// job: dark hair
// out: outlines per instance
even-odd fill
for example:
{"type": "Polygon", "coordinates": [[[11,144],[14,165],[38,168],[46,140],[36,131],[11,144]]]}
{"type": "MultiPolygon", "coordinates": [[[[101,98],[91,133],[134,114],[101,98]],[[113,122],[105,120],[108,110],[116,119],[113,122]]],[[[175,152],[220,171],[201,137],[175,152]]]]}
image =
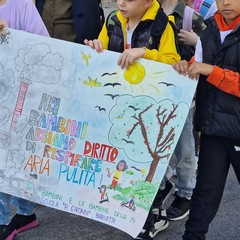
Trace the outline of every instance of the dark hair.
{"type": "Polygon", "coordinates": [[[122,171],[124,172],[128,167],[126,161],[124,160],[120,160],[116,166],[117,171],[119,169],[119,165],[120,163],[124,163],[124,167],[122,171]]]}

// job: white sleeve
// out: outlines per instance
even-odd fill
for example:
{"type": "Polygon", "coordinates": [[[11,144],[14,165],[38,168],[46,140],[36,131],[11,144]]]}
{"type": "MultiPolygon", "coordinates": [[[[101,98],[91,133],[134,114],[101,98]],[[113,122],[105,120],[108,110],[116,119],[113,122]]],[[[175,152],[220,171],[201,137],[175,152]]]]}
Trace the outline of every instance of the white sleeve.
{"type": "Polygon", "coordinates": [[[200,38],[198,38],[198,39],[195,50],[195,57],[194,55],[195,61],[200,62],[202,62],[202,44],[200,38]]]}

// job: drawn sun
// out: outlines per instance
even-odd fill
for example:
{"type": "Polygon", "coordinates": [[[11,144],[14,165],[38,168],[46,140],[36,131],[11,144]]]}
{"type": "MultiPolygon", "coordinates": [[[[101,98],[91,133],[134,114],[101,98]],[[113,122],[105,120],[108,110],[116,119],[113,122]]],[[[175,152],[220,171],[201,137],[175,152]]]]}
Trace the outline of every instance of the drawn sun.
{"type": "Polygon", "coordinates": [[[141,93],[145,94],[148,92],[153,92],[153,91],[158,94],[162,91],[162,86],[160,87],[158,83],[162,77],[161,75],[164,73],[169,72],[169,70],[161,70],[156,72],[156,71],[152,72],[151,69],[149,73],[149,71],[147,71],[148,62],[145,67],[139,62],[134,62],[134,64],[124,71],[123,76],[124,80],[128,83],[125,86],[126,93],[127,92],[134,93],[138,92],[139,94],[141,93]]]}
{"type": "Polygon", "coordinates": [[[127,82],[131,84],[136,84],[134,85],[141,83],[145,77],[146,73],[144,66],[140,63],[138,62],[134,62],[134,64],[130,66],[127,70],[125,70],[124,74],[124,78],[127,82]]]}

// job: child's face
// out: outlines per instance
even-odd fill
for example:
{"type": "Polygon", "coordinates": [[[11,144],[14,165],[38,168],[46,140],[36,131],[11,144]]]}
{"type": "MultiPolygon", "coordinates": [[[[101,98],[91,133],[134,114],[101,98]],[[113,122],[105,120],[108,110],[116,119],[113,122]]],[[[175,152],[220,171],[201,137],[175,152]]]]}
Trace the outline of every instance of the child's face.
{"type": "Polygon", "coordinates": [[[193,4],[194,0],[184,0],[186,5],[187,5],[191,7],[193,6],[193,4]]]}
{"type": "Polygon", "coordinates": [[[129,18],[139,18],[141,19],[147,10],[147,8],[151,6],[152,2],[152,0],[117,0],[117,3],[120,11],[124,17],[129,18]]]}
{"type": "Polygon", "coordinates": [[[123,162],[120,162],[118,168],[119,171],[122,171],[124,169],[125,165],[123,162]]]}
{"type": "Polygon", "coordinates": [[[216,0],[216,3],[219,11],[223,16],[227,24],[229,24],[233,21],[238,17],[240,16],[240,0],[216,0]]]}

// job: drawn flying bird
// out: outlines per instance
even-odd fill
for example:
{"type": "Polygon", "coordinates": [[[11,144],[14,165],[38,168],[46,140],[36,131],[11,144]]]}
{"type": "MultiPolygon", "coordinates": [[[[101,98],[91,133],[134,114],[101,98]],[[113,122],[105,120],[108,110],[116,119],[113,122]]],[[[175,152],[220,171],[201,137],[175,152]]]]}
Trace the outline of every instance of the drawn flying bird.
{"type": "Polygon", "coordinates": [[[116,82],[114,83],[107,83],[103,85],[103,87],[107,86],[111,86],[114,87],[119,85],[120,87],[121,84],[116,82]]]}
{"type": "Polygon", "coordinates": [[[28,174],[35,179],[37,179],[37,174],[28,174]]]}
{"type": "Polygon", "coordinates": [[[176,87],[177,86],[171,83],[163,82],[158,82],[158,84],[163,84],[167,86],[167,87],[172,86],[176,87]]]}
{"type": "Polygon", "coordinates": [[[105,111],[106,113],[106,109],[102,107],[98,106],[95,106],[96,109],[97,107],[100,112],[102,111],[105,111]]]}
{"type": "Polygon", "coordinates": [[[91,59],[91,56],[89,52],[89,55],[87,55],[83,52],[81,50],[82,59],[86,62],[86,66],[90,65],[89,64],[89,59],[91,59]]]}
{"type": "Polygon", "coordinates": [[[119,94],[114,94],[116,95],[110,94],[105,94],[105,96],[110,96],[112,99],[113,101],[114,99],[115,98],[119,96],[119,94]]]}
{"type": "Polygon", "coordinates": [[[101,85],[101,83],[96,80],[98,79],[93,80],[92,78],[88,76],[88,81],[84,81],[83,84],[87,86],[94,87],[100,87],[101,85]]]}
{"type": "Polygon", "coordinates": [[[122,138],[122,140],[126,142],[128,144],[136,144],[132,141],[128,141],[128,140],[122,138]]]}
{"type": "Polygon", "coordinates": [[[116,72],[112,73],[106,73],[108,72],[104,73],[100,76],[102,77],[107,75],[110,76],[118,74],[116,72]]]}
{"type": "Polygon", "coordinates": [[[131,105],[127,107],[134,109],[132,110],[136,111],[140,109],[141,108],[137,108],[131,105]]]}
{"type": "Polygon", "coordinates": [[[131,166],[131,168],[132,168],[140,172],[142,171],[134,166],[131,166]]]}

